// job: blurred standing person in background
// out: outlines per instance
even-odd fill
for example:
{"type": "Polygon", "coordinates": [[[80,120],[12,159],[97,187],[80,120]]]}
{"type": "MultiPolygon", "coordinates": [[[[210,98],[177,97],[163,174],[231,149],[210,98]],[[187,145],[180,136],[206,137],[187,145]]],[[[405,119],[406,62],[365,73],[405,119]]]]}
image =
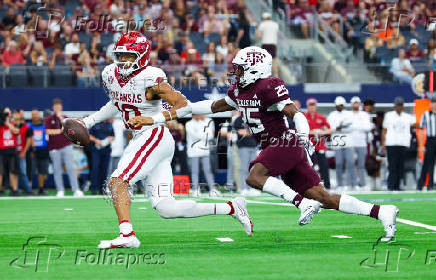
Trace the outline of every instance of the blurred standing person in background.
{"type": "Polygon", "coordinates": [[[250,163],[256,158],[257,154],[257,142],[252,135],[250,130],[248,126],[244,121],[240,115],[234,122],[233,128],[236,132],[238,137],[237,143],[239,159],[240,159],[240,174],[239,178],[240,182],[240,193],[243,195],[258,195],[261,193],[259,190],[252,188],[248,186],[245,179],[248,177],[250,163]]]}
{"type": "Polygon", "coordinates": [[[126,131],[124,123],[119,116],[118,116],[113,119],[112,125],[114,133],[114,139],[111,143],[111,166],[110,164],[109,174],[113,174],[111,173],[116,169],[123,152],[126,145],[126,131]]]}
{"type": "Polygon", "coordinates": [[[17,152],[17,136],[19,133],[19,129],[15,127],[11,120],[12,116],[11,112],[9,108],[3,108],[0,112],[0,193],[3,193],[3,178],[7,175],[6,172],[7,168],[9,171],[9,183],[12,190],[10,194],[12,196],[18,196],[18,182],[19,166],[17,152]]]}
{"type": "MultiPolygon", "coordinates": [[[[33,131],[33,154],[32,161],[38,175],[38,194],[43,195],[48,193],[44,188],[46,179],[48,175],[49,159],[49,154],[47,138],[48,135],[46,133],[44,123],[39,111],[37,109],[33,109],[31,114],[32,118],[31,122],[29,124],[33,131]]],[[[33,177],[34,172],[32,172],[33,177]]]]}
{"type": "Polygon", "coordinates": [[[210,189],[210,195],[215,196],[220,193],[215,188],[214,175],[211,170],[210,156],[209,141],[214,138],[214,124],[212,120],[202,115],[193,114],[191,120],[186,123],[187,154],[191,161],[191,171],[192,193],[194,195],[200,194],[199,181],[200,169],[200,161],[202,166],[205,177],[210,189]]]}
{"type": "Polygon", "coordinates": [[[67,117],[63,113],[63,108],[62,101],[57,98],[53,100],[53,106],[52,108],[54,113],[45,119],[45,124],[46,132],[49,136],[48,145],[50,157],[53,165],[54,179],[57,191],[57,197],[64,197],[64,193],[63,170],[62,163],[66,164],[65,165],[69,180],[74,196],[79,197],[83,196],[83,192],[79,189],[76,172],[74,164],[72,143],[62,134],[62,120],[67,117]]]}
{"type": "Polygon", "coordinates": [[[189,175],[189,171],[187,161],[186,149],[184,141],[185,139],[185,129],[183,124],[179,123],[175,120],[167,122],[169,130],[173,137],[175,142],[175,146],[174,155],[171,164],[173,170],[176,171],[176,165],[179,164],[180,168],[180,173],[183,175],[189,175]]]}
{"type": "Polygon", "coordinates": [[[24,188],[26,194],[31,195],[32,193],[32,189],[29,182],[27,175],[26,158],[27,151],[28,151],[32,144],[33,131],[25,122],[25,120],[20,111],[16,110],[13,114],[13,119],[15,127],[19,129],[19,133],[17,136],[17,150],[19,157],[19,186],[24,188]]]}
{"type": "Polygon", "coordinates": [[[406,148],[410,146],[411,138],[411,126],[415,124],[415,118],[411,115],[404,112],[404,100],[401,96],[394,99],[394,110],[386,113],[384,118],[382,136],[381,140],[382,146],[382,150],[387,153],[388,169],[388,190],[400,190],[400,182],[403,177],[404,164],[406,151],[406,148]]]}
{"type": "Polygon", "coordinates": [[[336,110],[329,114],[327,120],[331,126],[333,131],[331,138],[331,147],[335,152],[336,177],[337,187],[347,189],[347,187],[352,186],[354,174],[354,164],[353,149],[351,146],[352,140],[350,135],[347,130],[351,124],[351,112],[344,109],[346,104],[345,98],[341,96],[336,96],[335,102],[336,110]],[[346,185],[344,182],[344,170],[346,175],[346,185]]]}
{"type": "Polygon", "coordinates": [[[277,51],[277,44],[278,40],[279,26],[276,22],[271,19],[271,13],[266,12],[262,14],[263,21],[258,25],[256,34],[261,40],[261,47],[267,50],[271,55],[273,59],[273,76],[278,77],[278,66],[276,57],[277,51]]]}
{"type": "Polygon", "coordinates": [[[424,134],[423,130],[425,127],[426,137],[427,135],[425,146],[420,146],[424,153],[424,160],[417,186],[417,190],[421,190],[425,184],[428,174],[428,182],[427,189],[432,191],[434,183],[434,171],[436,148],[436,97],[431,97],[431,109],[425,112],[422,116],[419,124],[420,132],[418,136],[419,143],[423,143],[424,138],[424,134]]]}
{"type": "Polygon", "coordinates": [[[355,165],[353,163],[353,177],[352,186],[355,187],[359,186],[362,187],[367,187],[366,182],[366,173],[365,162],[367,153],[368,133],[372,128],[370,116],[367,112],[361,110],[361,101],[358,96],[354,96],[350,101],[352,107],[351,116],[351,124],[349,128],[354,150],[353,157],[355,153],[357,156],[357,166],[358,172],[359,182],[357,182],[356,177],[355,165]]]}
{"type": "Polygon", "coordinates": [[[111,121],[114,119],[111,119],[98,123],[89,129],[90,137],[92,144],[91,149],[92,153],[91,180],[91,191],[93,195],[99,194],[103,194],[103,187],[107,178],[108,170],[110,161],[111,153],[111,143],[114,139],[114,132],[111,121]]]}
{"type": "Polygon", "coordinates": [[[239,181],[235,177],[236,166],[235,161],[239,159],[234,157],[237,147],[236,143],[238,137],[234,132],[233,125],[235,121],[240,115],[239,111],[234,110],[231,117],[230,122],[226,121],[221,127],[219,136],[225,138],[227,149],[226,155],[227,169],[227,174],[226,185],[228,190],[236,190],[241,188],[239,181]]]}
{"type": "Polygon", "coordinates": [[[324,187],[330,190],[330,185],[329,168],[325,153],[327,149],[325,145],[325,137],[331,134],[332,130],[325,116],[317,112],[317,100],[314,98],[309,98],[306,103],[307,107],[307,111],[305,114],[306,118],[307,118],[310,130],[310,137],[312,142],[315,147],[315,152],[314,154],[319,167],[319,172],[324,183],[324,187]]]}

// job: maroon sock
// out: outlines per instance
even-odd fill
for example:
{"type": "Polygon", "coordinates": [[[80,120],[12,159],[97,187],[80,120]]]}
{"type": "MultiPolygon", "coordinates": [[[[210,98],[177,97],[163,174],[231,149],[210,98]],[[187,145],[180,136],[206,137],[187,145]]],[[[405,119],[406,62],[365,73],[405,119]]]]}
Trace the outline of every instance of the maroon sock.
{"type": "Polygon", "coordinates": [[[299,194],[297,194],[294,198],[292,202],[297,208],[301,203],[303,199],[303,198],[304,197],[299,194]]]}
{"type": "Polygon", "coordinates": [[[370,217],[377,219],[378,219],[379,212],[380,208],[380,205],[374,205],[371,210],[370,215],[370,217]]]}
{"type": "Polygon", "coordinates": [[[231,207],[231,209],[228,215],[230,215],[234,214],[235,210],[234,212],[234,208],[233,205],[231,201],[227,201],[226,203],[231,207]]]}

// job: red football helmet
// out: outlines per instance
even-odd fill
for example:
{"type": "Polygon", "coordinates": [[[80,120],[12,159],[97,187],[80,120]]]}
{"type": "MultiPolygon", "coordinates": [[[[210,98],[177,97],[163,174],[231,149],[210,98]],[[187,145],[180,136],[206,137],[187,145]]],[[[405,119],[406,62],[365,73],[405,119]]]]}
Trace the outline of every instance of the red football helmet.
{"type": "Polygon", "coordinates": [[[119,38],[114,47],[114,60],[117,66],[118,72],[123,76],[128,76],[133,72],[139,69],[143,68],[147,66],[149,62],[150,49],[151,49],[150,43],[145,36],[141,33],[137,31],[130,31],[127,33],[125,33],[119,38]],[[124,59],[120,60],[121,56],[126,53],[134,55],[136,57],[134,61],[126,60],[124,59]]]}

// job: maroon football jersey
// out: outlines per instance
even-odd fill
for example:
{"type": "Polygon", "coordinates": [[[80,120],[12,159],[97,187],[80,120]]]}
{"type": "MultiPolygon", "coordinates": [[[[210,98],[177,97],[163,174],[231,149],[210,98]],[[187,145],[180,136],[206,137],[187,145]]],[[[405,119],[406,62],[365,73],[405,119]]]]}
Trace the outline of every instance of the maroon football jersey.
{"type": "Polygon", "coordinates": [[[279,78],[273,77],[260,79],[244,88],[237,85],[237,82],[233,83],[228,90],[228,97],[236,104],[228,104],[236,107],[240,112],[243,119],[250,129],[256,140],[260,143],[262,148],[267,147],[271,142],[275,142],[277,138],[283,136],[289,129],[287,119],[283,113],[277,109],[275,105],[281,101],[289,100],[289,94],[283,81],[279,78]]]}

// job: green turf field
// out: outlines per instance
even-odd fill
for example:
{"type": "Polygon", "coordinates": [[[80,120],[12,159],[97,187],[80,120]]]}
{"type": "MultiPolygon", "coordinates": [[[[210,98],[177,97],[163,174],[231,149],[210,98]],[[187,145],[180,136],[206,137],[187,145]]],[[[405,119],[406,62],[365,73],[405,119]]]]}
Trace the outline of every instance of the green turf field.
{"type": "MultiPolygon", "coordinates": [[[[142,243],[140,249],[115,249],[100,252],[96,247],[100,239],[113,239],[118,231],[115,213],[111,205],[102,198],[74,199],[38,199],[0,200],[0,279],[225,279],[436,279],[436,230],[397,222],[397,241],[390,244],[376,244],[377,238],[383,234],[381,222],[366,217],[342,214],[335,211],[324,210],[314,218],[311,224],[301,227],[296,224],[299,214],[295,208],[281,205],[270,205],[283,202],[265,196],[251,197],[250,201],[260,201],[268,204],[249,203],[248,209],[254,223],[254,237],[247,237],[237,221],[227,216],[211,216],[193,219],[164,220],[157,215],[149,203],[137,198],[132,204],[132,218],[136,234],[142,243]],[[234,242],[219,242],[216,238],[230,237],[234,242]],[[344,239],[332,237],[334,235],[343,235],[353,237],[344,239]],[[127,260],[135,264],[126,265],[127,260]],[[35,265],[36,255],[39,261],[35,265]],[[23,247],[28,240],[29,244],[23,247]],[[104,253],[106,258],[103,264],[104,253]]],[[[359,195],[358,197],[367,200],[382,200],[381,204],[393,203],[400,208],[400,218],[436,227],[436,193],[417,194],[398,194],[359,195]]]]}

